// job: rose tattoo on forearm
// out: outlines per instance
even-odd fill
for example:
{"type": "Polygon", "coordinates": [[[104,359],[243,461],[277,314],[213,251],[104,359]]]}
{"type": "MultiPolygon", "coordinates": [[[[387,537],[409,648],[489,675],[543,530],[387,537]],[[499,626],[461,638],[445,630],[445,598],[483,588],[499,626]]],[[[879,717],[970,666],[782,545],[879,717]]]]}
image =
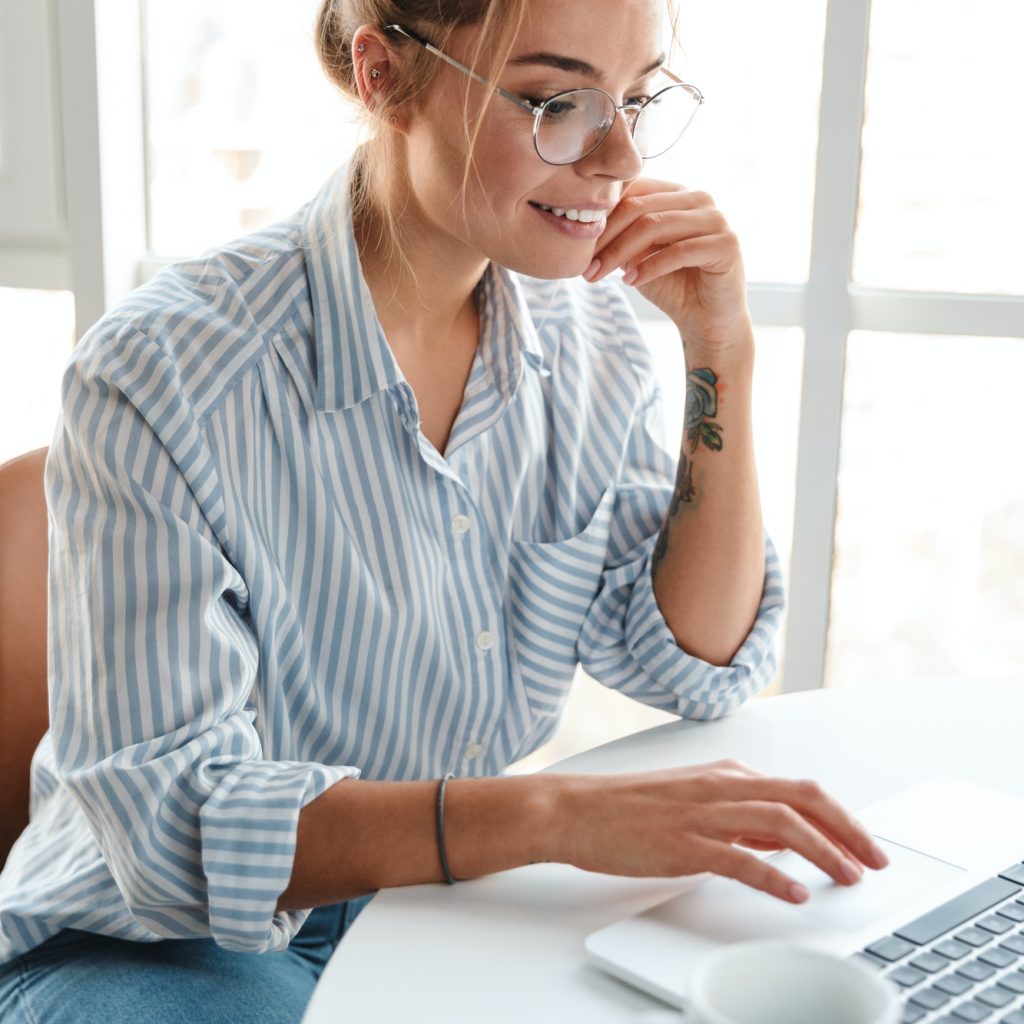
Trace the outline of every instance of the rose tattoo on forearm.
{"type": "Polygon", "coordinates": [[[723,446],[722,426],[709,420],[718,413],[717,375],[709,368],[701,368],[688,373],[685,403],[683,449],[680,453],[676,483],[666,519],[659,536],[653,556],[652,571],[656,570],[668,550],[670,528],[683,503],[692,504],[696,495],[693,483],[693,461],[691,457],[701,444],[713,451],[721,451],[723,446]]]}

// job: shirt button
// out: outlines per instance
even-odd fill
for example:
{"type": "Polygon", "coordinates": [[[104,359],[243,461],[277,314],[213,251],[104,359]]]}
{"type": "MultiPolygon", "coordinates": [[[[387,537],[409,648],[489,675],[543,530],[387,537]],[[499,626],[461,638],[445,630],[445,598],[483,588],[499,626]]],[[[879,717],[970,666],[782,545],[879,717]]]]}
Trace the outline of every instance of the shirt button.
{"type": "Polygon", "coordinates": [[[485,630],[480,632],[476,638],[476,646],[482,651],[489,651],[494,645],[495,640],[494,635],[490,632],[485,630]]]}
{"type": "Polygon", "coordinates": [[[466,515],[458,514],[452,520],[452,527],[455,534],[462,536],[470,529],[470,520],[466,515]]]}
{"type": "Polygon", "coordinates": [[[478,757],[482,754],[484,749],[481,743],[473,741],[465,749],[465,757],[469,759],[473,759],[478,757]]]}

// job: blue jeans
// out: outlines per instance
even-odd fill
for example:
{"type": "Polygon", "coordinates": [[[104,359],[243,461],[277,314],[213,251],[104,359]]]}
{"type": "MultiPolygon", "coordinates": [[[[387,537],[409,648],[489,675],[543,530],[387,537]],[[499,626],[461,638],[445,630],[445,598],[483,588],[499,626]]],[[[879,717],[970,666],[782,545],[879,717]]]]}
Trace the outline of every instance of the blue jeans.
{"type": "Polygon", "coordinates": [[[299,1024],[322,971],[340,939],[373,894],[352,901],[316,908],[285,951],[258,954],[227,951],[210,939],[168,940],[152,943],[126,941],[68,928],[0,968],[0,1021],[4,1024],[80,1024],[94,1021],[109,1024],[299,1024]]]}

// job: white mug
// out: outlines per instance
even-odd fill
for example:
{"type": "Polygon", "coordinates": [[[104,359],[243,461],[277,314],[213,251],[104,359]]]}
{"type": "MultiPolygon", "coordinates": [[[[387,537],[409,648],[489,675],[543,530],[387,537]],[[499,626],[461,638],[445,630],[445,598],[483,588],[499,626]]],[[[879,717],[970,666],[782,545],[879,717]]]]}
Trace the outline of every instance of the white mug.
{"type": "Polygon", "coordinates": [[[898,1024],[900,1006],[896,988],[856,961],[791,940],[756,940],[725,945],[705,955],[694,966],[689,979],[683,1019],[689,1024],[898,1024]]]}

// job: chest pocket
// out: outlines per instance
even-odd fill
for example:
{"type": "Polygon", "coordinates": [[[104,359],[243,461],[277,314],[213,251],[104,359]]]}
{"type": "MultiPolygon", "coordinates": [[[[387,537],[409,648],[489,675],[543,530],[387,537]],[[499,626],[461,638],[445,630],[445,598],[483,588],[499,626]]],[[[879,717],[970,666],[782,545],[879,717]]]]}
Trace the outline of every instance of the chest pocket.
{"type": "Polygon", "coordinates": [[[604,492],[590,521],[581,532],[567,539],[547,543],[513,540],[509,553],[509,622],[512,653],[531,708],[539,716],[553,716],[559,713],[569,691],[576,665],[576,644],[585,615],[598,591],[609,539],[614,501],[614,487],[604,492]]]}

